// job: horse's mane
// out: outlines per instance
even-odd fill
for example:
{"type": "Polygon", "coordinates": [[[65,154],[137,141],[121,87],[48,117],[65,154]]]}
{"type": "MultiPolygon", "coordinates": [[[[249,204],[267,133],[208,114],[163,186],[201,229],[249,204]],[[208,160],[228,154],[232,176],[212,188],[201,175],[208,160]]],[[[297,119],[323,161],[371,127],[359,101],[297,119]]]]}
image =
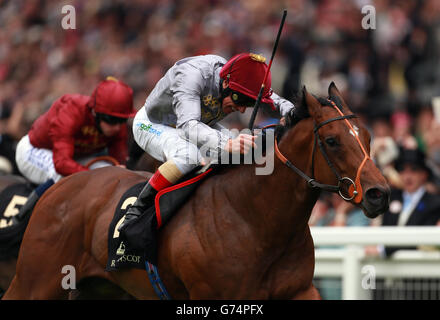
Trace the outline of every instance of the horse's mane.
{"type": "MultiPolygon", "coordinates": [[[[293,128],[296,124],[302,120],[310,117],[306,103],[305,96],[301,90],[299,94],[295,95],[291,101],[295,107],[285,115],[285,126],[278,125],[275,132],[275,137],[276,135],[278,141],[289,129],[293,128]]],[[[343,112],[343,105],[339,97],[332,95],[326,98],[318,97],[314,97],[319,101],[322,106],[332,106],[331,101],[335,103],[338,108],[343,112]]]]}

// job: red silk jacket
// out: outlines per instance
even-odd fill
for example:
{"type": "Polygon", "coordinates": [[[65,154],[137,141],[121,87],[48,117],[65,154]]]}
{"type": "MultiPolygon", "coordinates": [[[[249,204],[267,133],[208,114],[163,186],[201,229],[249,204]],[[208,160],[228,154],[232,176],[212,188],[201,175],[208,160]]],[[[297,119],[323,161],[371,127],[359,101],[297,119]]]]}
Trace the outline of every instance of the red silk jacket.
{"type": "Polygon", "coordinates": [[[81,171],[89,170],[88,168],[77,163],[73,158],[79,156],[84,156],[93,154],[99,152],[108,147],[108,154],[118,160],[120,163],[125,164],[127,153],[127,129],[126,124],[122,124],[120,132],[116,136],[108,137],[98,131],[95,121],[90,109],[87,105],[90,97],[77,94],[67,94],[56,100],[48,111],[37,119],[33,124],[29,133],[30,142],[34,147],[49,149],[53,151],[53,160],[56,171],[61,175],[66,176],[81,171]]]}

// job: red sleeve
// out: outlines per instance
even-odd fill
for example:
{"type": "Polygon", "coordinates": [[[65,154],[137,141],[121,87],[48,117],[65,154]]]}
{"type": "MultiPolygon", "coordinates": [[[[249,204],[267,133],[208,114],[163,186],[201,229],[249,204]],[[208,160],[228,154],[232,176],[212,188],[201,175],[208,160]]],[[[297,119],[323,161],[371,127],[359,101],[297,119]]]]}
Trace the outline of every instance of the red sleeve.
{"type": "Polygon", "coordinates": [[[125,164],[127,160],[128,155],[127,138],[127,128],[126,123],[121,129],[118,135],[112,141],[109,145],[108,148],[109,155],[117,160],[122,164],[125,164]]]}
{"type": "Polygon", "coordinates": [[[76,131],[80,128],[82,123],[84,120],[84,116],[79,108],[73,104],[72,99],[61,99],[57,107],[58,111],[54,117],[50,121],[49,136],[53,144],[53,158],[55,169],[58,173],[64,176],[67,176],[76,172],[88,170],[88,168],[79,164],[73,159],[74,153],[74,136],[76,131]]]}

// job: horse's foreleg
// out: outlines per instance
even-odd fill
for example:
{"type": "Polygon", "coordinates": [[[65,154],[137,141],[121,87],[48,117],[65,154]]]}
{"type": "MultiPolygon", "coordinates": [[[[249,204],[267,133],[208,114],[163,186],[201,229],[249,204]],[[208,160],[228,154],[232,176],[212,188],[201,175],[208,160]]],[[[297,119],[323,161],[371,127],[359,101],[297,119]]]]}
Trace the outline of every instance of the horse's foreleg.
{"type": "MultiPolygon", "coordinates": [[[[42,233],[38,232],[33,233],[34,229],[30,228],[25,235],[17,263],[16,272],[14,279],[3,297],[5,299],[13,299],[22,300],[33,299],[38,300],[61,299],[67,299],[72,286],[76,284],[75,267],[78,271],[78,266],[73,261],[80,261],[74,253],[74,250],[63,251],[64,247],[48,246],[47,241],[41,238],[42,233]],[[65,261],[66,252],[73,252],[68,256],[69,260],[65,261]],[[72,264],[73,271],[63,267],[72,264]]],[[[45,234],[48,238],[51,234],[47,232],[45,234]]],[[[56,243],[55,239],[52,243],[56,243]]]]}
{"type": "Polygon", "coordinates": [[[16,258],[12,258],[4,261],[0,261],[0,295],[1,297],[1,293],[6,291],[10,284],[15,274],[16,268],[16,264],[17,260],[16,258]]]}
{"type": "Polygon", "coordinates": [[[16,275],[13,279],[8,289],[2,298],[4,300],[26,300],[30,299],[37,300],[60,299],[68,299],[69,290],[64,290],[61,285],[57,283],[57,281],[50,280],[39,284],[29,279],[25,276],[20,278],[20,275],[16,275]]]}

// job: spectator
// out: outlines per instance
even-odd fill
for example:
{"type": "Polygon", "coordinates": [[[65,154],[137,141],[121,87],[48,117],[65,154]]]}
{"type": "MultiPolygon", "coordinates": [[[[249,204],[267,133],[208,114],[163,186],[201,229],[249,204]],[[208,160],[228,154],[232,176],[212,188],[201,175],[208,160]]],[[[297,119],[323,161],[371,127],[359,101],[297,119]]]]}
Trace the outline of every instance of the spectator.
{"type": "Polygon", "coordinates": [[[363,215],[363,211],[352,204],[344,200],[336,193],[328,194],[330,193],[324,193],[317,202],[312,212],[309,225],[314,226],[366,226],[370,225],[370,220],[363,215]]]}
{"type": "Polygon", "coordinates": [[[433,192],[440,194],[440,134],[439,136],[440,128],[440,120],[432,119],[430,124],[426,127],[428,127],[423,136],[426,145],[427,157],[427,163],[432,171],[432,176],[434,184],[434,188],[433,192]]]}
{"type": "MultiPolygon", "coordinates": [[[[389,211],[384,214],[382,221],[382,226],[432,226],[436,225],[440,218],[440,199],[435,195],[427,191],[426,186],[431,175],[431,171],[426,165],[424,153],[418,149],[407,149],[401,148],[399,156],[395,163],[395,167],[401,177],[403,184],[403,189],[392,189],[390,200],[390,204],[389,211]]],[[[388,257],[398,250],[407,249],[416,249],[412,247],[395,247],[383,248],[379,247],[369,247],[366,253],[375,255],[381,252],[388,257]]]]}
{"type": "Polygon", "coordinates": [[[19,103],[13,108],[6,103],[2,105],[0,102],[0,171],[4,174],[14,174],[19,175],[20,173],[15,162],[15,151],[17,142],[23,134],[20,124],[23,117],[23,106],[19,103]]]}
{"type": "Polygon", "coordinates": [[[393,138],[396,143],[401,146],[408,149],[413,149],[417,147],[417,142],[412,133],[413,123],[412,125],[413,120],[411,116],[407,112],[403,111],[397,111],[392,115],[391,120],[393,131],[393,138]]]}

